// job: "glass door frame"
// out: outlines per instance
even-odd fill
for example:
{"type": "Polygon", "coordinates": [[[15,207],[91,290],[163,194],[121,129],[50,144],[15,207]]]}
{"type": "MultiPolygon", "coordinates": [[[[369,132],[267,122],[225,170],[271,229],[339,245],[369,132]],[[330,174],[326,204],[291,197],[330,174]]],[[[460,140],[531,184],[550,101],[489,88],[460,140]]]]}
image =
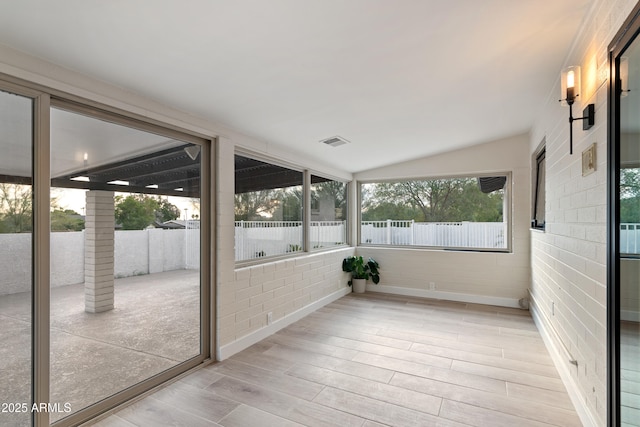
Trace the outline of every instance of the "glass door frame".
{"type": "MultiPolygon", "coordinates": [[[[33,226],[32,239],[31,310],[31,396],[30,408],[34,403],[49,402],[50,306],[50,259],[49,250],[50,246],[49,225],[49,186],[50,181],[49,150],[50,97],[48,93],[0,79],[0,90],[29,98],[33,100],[32,123],[32,215],[33,226]]],[[[49,426],[49,413],[36,411],[31,413],[32,425],[39,426],[49,426]]]]}
{"type": "Polygon", "coordinates": [[[609,427],[619,426],[621,422],[620,399],[621,388],[620,379],[620,216],[618,204],[620,197],[620,143],[621,139],[620,118],[622,85],[619,77],[620,61],[623,54],[640,33],[640,3],[638,3],[617,33],[608,47],[610,74],[608,89],[608,153],[607,166],[608,170],[607,211],[607,380],[608,387],[607,422],[609,427]]]}
{"type": "Polygon", "coordinates": [[[33,188],[32,299],[31,303],[32,319],[31,343],[32,365],[31,385],[33,401],[28,404],[50,403],[50,195],[51,187],[50,164],[50,110],[54,106],[138,129],[175,137],[201,146],[201,179],[200,210],[201,223],[200,284],[200,354],[173,367],[77,412],[52,424],[46,411],[32,413],[32,425],[38,427],[53,425],[63,427],[84,423],[150,390],[187,371],[215,359],[216,328],[215,315],[215,248],[214,227],[215,221],[213,192],[215,188],[214,156],[217,139],[105,105],[0,73],[0,89],[33,99],[33,158],[32,162],[33,188]]]}

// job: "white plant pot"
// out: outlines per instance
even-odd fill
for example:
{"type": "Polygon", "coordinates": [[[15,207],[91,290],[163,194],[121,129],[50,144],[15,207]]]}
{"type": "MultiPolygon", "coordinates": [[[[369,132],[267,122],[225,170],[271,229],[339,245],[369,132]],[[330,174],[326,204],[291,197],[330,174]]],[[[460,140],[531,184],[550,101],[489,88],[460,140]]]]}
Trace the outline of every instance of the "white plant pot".
{"type": "Polygon", "coordinates": [[[366,279],[352,279],[352,285],[354,294],[355,293],[364,293],[366,288],[366,279]]]}

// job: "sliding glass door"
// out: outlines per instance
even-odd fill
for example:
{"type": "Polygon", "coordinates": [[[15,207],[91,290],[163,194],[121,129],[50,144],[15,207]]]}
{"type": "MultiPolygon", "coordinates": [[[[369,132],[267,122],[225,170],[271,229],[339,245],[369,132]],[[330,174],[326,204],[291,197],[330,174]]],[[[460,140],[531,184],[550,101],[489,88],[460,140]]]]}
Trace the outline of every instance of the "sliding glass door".
{"type": "Polygon", "coordinates": [[[211,354],[211,263],[210,189],[211,142],[203,138],[117,113],[51,97],[45,93],[0,82],[0,297],[0,426],[63,426],[79,424],[205,361],[211,354]]]}
{"type": "MultiPolygon", "coordinates": [[[[609,151],[609,258],[608,262],[609,274],[609,324],[609,375],[610,381],[609,404],[609,426],[640,426],[640,39],[636,36],[640,31],[640,20],[636,19],[624,27],[611,45],[611,56],[612,74],[609,99],[611,105],[609,151]]],[[[638,16],[640,6],[635,9],[632,17],[638,16]]]]}
{"type": "Polygon", "coordinates": [[[0,197],[0,383],[0,426],[31,426],[32,380],[32,304],[33,286],[32,263],[33,223],[32,208],[33,204],[32,193],[33,172],[32,168],[34,101],[30,98],[0,90],[0,154],[0,197]]]}
{"type": "Polygon", "coordinates": [[[66,108],[64,104],[51,110],[51,383],[51,401],[68,403],[70,411],[52,414],[52,421],[72,414],[201,355],[201,231],[202,145],[179,139],[156,128],[142,129],[107,114],[95,115],[66,108]]]}

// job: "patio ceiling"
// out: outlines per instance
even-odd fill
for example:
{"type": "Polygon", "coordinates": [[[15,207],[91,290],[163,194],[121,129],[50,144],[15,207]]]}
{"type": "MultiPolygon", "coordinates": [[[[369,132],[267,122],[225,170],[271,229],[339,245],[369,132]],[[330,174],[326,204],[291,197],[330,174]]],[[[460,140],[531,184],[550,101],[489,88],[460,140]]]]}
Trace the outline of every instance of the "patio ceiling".
{"type": "MultiPolygon", "coordinates": [[[[294,170],[239,155],[235,155],[235,194],[239,194],[256,191],[297,186],[302,185],[303,175],[301,171],[294,170]]],[[[311,174],[311,184],[329,181],[331,180],[311,174]]]]}
{"type": "MultiPolygon", "coordinates": [[[[52,178],[51,187],[69,188],[163,195],[167,196],[200,197],[200,164],[199,157],[192,159],[185,149],[194,146],[190,144],[183,145],[144,155],[95,167],[82,169],[72,173],[52,178]]],[[[12,175],[0,175],[0,183],[8,183],[28,185],[32,184],[31,177],[12,175]]]]}
{"type": "Polygon", "coordinates": [[[185,150],[194,146],[190,144],[183,145],[121,161],[78,171],[74,173],[52,179],[52,187],[89,189],[94,190],[106,190],[123,192],[194,197],[200,197],[200,162],[198,158],[194,159],[185,150]],[[126,184],[113,184],[114,180],[128,183],[126,184]],[[79,179],[88,177],[88,181],[79,179]]]}
{"type": "MultiPolygon", "coordinates": [[[[194,147],[190,143],[125,160],[90,168],[81,169],[74,172],[52,178],[51,187],[114,191],[132,193],[153,194],[169,196],[200,197],[200,158],[192,159],[184,148],[194,147]],[[121,180],[127,183],[113,183],[121,180]]],[[[303,177],[303,172],[241,156],[235,155],[235,194],[278,188],[284,188],[301,185],[303,177]]],[[[0,183],[31,185],[32,181],[30,177],[0,174],[0,183]]],[[[330,181],[330,179],[312,175],[312,184],[330,181]]]]}

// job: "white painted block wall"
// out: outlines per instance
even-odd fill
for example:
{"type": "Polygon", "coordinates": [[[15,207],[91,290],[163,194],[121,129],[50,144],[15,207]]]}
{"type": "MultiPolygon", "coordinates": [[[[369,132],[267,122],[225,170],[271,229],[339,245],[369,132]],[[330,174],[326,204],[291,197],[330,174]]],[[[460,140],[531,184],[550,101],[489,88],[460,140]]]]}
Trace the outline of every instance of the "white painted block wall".
{"type": "Polygon", "coordinates": [[[582,93],[573,110],[579,114],[587,103],[595,103],[595,126],[588,131],[582,131],[580,122],[574,123],[574,154],[569,156],[569,139],[568,108],[560,106],[558,100],[560,93],[560,69],[555,85],[551,87],[549,99],[531,132],[529,153],[532,157],[542,140],[546,140],[546,228],[544,232],[531,231],[532,292],[534,299],[532,310],[539,326],[549,339],[552,353],[556,353],[556,363],[585,425],[606,426],[606,402],[607,392],[606,369],[606,205],[607,157],[607,125],[608,45],[634,6],[636,0],[596,0],[579,33],[564,64],[582,66],[582,93]],[[583,178],[580,155],[592,142],[597,142],[597,171],[583,178]],[[577,367],[569,364],[563,345],[578,362],[577,367]],[[554,338],[554,329],[560,339],[554,338]]]}

